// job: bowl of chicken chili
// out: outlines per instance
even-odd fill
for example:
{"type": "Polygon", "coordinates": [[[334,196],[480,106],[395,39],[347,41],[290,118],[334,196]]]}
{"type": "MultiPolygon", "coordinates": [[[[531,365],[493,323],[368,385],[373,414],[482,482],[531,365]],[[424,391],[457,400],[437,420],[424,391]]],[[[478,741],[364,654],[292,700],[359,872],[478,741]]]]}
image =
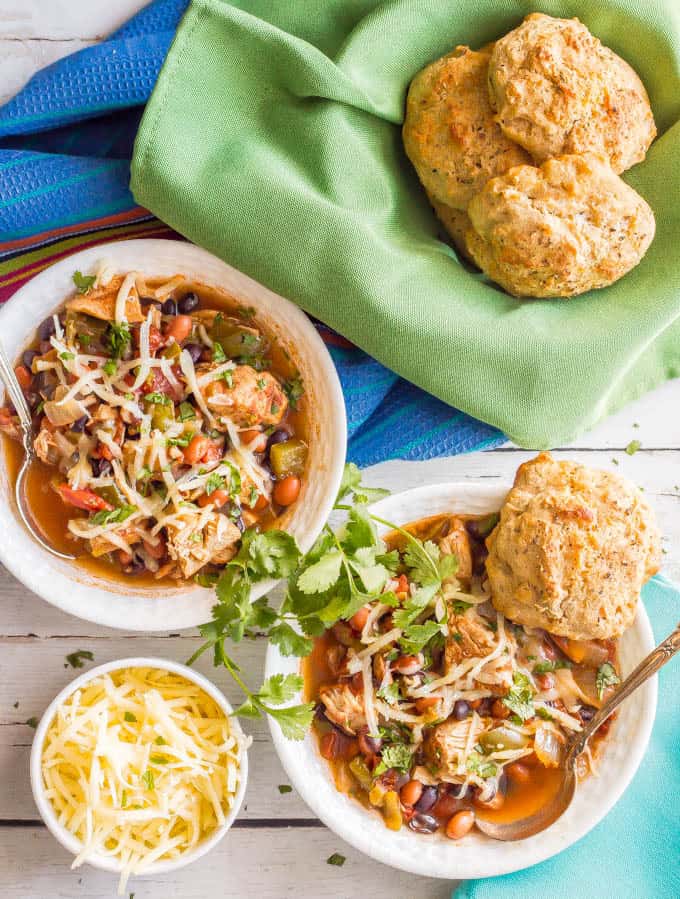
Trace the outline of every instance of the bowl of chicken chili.
{"type": "Polygon", "coordinates": [[[569,810],[547,831],[517,843],[496,843],[477,830],[478,819],[505,821],[526,817],[547,801],[559,782],[559,767],[571,734],[581,729],[619,681],[653,648],[652,630],[641,603],[633,625],[616,640],[573,640],[514,623],[493,608],[485,569],[486,539],[496,526],[507,488],[467,482],[415,488],[372,505],[374,534],[350,521],[338,536],[351,565],[357,552],[383,567],[379,586],[374,563],[370,576],[381,595],[362,605],[357,597],[355,613],[314,637],[312,653],[299,664],[281,656],[276,646],[268,650],[267,672],[301,670],[304,680],[303,698],[316,704],[316,717],[302,750],[272,726],[272,734],[287,774],[310,807],[345,840],[377,860],[421,875],[460,878],[490,876],[524,868],[547,858],[579,839],[607,813],[627,786],[644,754],[656,708],[656,683],[651,681],[602,727],[579,760],[579,790],[569,810]]]}
{"type": "Polygon", "coordinates": [[[211,590],[223,567],[239,550],[243,532],[277,527],[291,532],[303,548],[311,543],[330,509],[341,474],[345,448],[344,404],[334,366],[313,325],[299,309],[193,245],[174,241],[138,240],[97,247],[57,263],[24,286],[0,312],[2,341],[33,414],[35,461],[25,491],[32,518],[39,530],[54,547],[76,557],[72,564],[47,555],[20,526],[10,497],[23,454],[15,411],[6,400],[0,409],[4,530],[9,534],[0,552],[6,565],[31,589],[70,612],[108,625],[135,629],[188,627],[210,619],[211,590]]]}

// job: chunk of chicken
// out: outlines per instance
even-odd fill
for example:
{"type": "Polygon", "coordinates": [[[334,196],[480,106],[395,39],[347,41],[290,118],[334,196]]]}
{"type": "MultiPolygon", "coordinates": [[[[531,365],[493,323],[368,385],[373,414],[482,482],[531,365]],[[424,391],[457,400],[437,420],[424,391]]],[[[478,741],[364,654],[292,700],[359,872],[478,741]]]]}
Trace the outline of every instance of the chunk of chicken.
{"type": "Polygon", "coordinates": [[[56,465],[59,461],[61,457],[61,453],[53,432],[46,428],[42,428],[34,439],[33,443],[35,451],[39,459],[48,465],[56,465]]]}
{"type": "Polygon", "coordinates": [[[470,728],[475,726],[473,718],[467,718],[459,721],[451,718],[433,728],[427,735],[424,742],[424,751],[428,769],[440,779],[450,782],[456,778],[459,761],[467,743],[470,728]]]}
{"type": "Polygon", "coordinates": [[[5,434],[12,439],[17,441],[21,440],[21,433],[19,425],[19,420],[17,415],[13,414],[9,408],[3,407],[0,410],[0,432],[5,434]]]}
{"type": "MultiPolygon", "coordinates": [[[[123,282],[123,276],[115,276],[106,287],[93,288],[84,294],[78,294],[66,302],[66,310],[76,312],[92,316],[97,319],[112,322],[115,318],[115,308],[117,295],[123,282]]],[[[146,319],[141,309],[135,286],[132,286],[125,305],[125,315],[128,322],[133,324],[142,322],[146,319]]]]}
{"type": "MultiPolygon", "coordinates": [[[[247,365],[237,365],[232,374],[231,387],[222,379],[210,382],[203,391],[208,407],[218,419],[222,414],[240,427],[248,428],[259,424],[267,426],[276,425],[281,421],[287,410],[288,400],[279,382],[269,372],[259,372],[247,365]]],[[[214,363],[198,365],[196,373],[200,376],[215,367],[214,363]]]]}
{"type": "Polygon", "coordinates": [[[209,563],[218,564],[226,564],[236,553],[241,534],[237,526],[223,515],[218,513],[190,512],[183,519],[168,523],[167,528],[168,541],[167,545],[170,557],[178,563],[185,578],[191,577],[205,565],[209,563]]]}
{"type": "Polygon", "coordinates": [[[489,654],[494,648],[496,641],[495,635],[475,608],[470,608],[461,613],[455,611],[455,603],[450,603],[448,614],[448,622],[449,634],[446,641],[445,654],[445,667],[447,672],[459,664],[463,659],[476,657],[481,658],[489,654]]]}
{"type": "MultiPolygon", "coordinates": [[[[107,553],[117,551],[120,547],[116,544],[112,543],[105,535],[100,535],[90,539],[90,550],[93,556],[97,558],[107,553]]],[[[138,533],[131,528],[123,528],[116,531],[130,546],[140,542],[141,538],[138,533]]]]}
{"type": "Polygon", "coordinates": [[[438,544],[440,551],[443,555],[454,555],[458,561],[458,566],[455,576],[458,580],[470,580],[473,570],[473,563],[468,534],[462,521],[452,516],[449,521],[450,529],[448,533],[438,544]]]}
{"type": "Polygon", "coordinates": [[[319,692],[321,700],[325,707],[326,717],[349,735],[355,735],[360,729],[366,725],[366,720],[362,695],[356,696],[347,682],[328,686],[322,686],[319,692]]]}

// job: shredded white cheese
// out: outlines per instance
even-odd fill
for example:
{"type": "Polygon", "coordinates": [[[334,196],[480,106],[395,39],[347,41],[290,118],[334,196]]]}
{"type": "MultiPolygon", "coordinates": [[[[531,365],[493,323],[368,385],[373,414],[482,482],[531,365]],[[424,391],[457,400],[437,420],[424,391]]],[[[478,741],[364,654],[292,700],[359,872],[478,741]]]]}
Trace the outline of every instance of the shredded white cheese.
{"type": "Polygon", "coordinates": [[[115,857],[121,865],[120,896],[124,892],[128,875],[144,872],[155,860],[176,858],[189,851],[221,825],[233,803],[240,780],[240,764],[244,747],[233,733],[229,721],[215,701],[193,682],[173,673],[151,668],[130,668],[96,677],[68,698],[57,711],[47,731],[42,758],[42,784],[60,822],[82,842],[82,849],[72,865],[76,867],[95,853],[115,857]]]}

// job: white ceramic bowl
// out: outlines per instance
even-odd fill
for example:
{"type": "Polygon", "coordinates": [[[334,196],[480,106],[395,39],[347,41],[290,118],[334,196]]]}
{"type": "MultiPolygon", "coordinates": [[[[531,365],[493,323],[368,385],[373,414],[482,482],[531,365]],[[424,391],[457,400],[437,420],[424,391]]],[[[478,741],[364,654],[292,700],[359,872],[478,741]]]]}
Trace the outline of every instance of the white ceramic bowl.
{"type": "MultiPolygon", "coordinates": [[[[118,242],[92,248],[64,259],[39,274],[16,293],[0,312],[0,334],[7,356],[13,361],[34,335],[37,326],[73,292],[72,275],[77,269],[89,274],[104,257],[120,272],[138,270],[149,276],[168,277],[179,272],[192,279],[223,290],[246,305],[256,308],[258,317],[291,353],[302,377],[311,411],[311,427],[308,470],[299,499],[281,519],[281,526],[295,535],[303,550],[309,549],[327,518],[337,493],[346,455],[346,426],[344,402],[338,377],[328,351],[309,319],[299,308],[229,266],[211,254],[191,244],[177,241],[148,239],[118,242]]],[[[115,628],[130,630],[175,630],[196,626],[209,620],[215,592],[195,585],[177,587],[140,587],[131,578],[127,583],[94,575],[81,566],[58,559],[41,548],[24,529],[16,516],[4,455],[0,453],[0,560],[24,585],[54,605],[78,617],[115,628]]],[[[271,590],[274,581],[254,585],[253,599],[271,590]]]]}
{"type": "MultiPolygon", "coordinates": [[[[100,675],[110,672],[133,667],[151,667],[178,674],[195,683],[213,699],[227,716],[231,715],[233,708],[221,692],[203,675],[191,668],[169,660],[151,657],[135,657],[113,661],[93,668],[77,677],[59,693],[44,712],[34,735],[30,759],[30,780],[34,800],[44,822],[52,834],[63,847],[75,856],[82,850],[82,843],[58,821],[53,805],[45,795],[41,769],[41,760],[46,733],[59,706],[76,690],[100,675]]],[[[200,858],[213,848],[226,834],[239,812],[245,794],[248,776],[248,762],[247,751],[244,747],[241,754],[239,786],[232,805],[223,825],[215,830],[210,837],[202,841],[192,850],[175,859],[155,862],[146,869],[143,876],[165,873],[177,870],[200,858]]],[[[85,863],[107,871],[120,873],[121,868],[114,858],[94,853],[85,863]]],[[[241,740],[245,738],[238,719],[233,716],[230,720],[231,729],[241,740]]]]}
{"type": "MultiPolygon", "coordinates": [[[[581,784],[567,813],[546,831],[523,841],[512,843],[496,842],[474,831],[459,842],[454,842],[439,833],[431,836],[417,835],[405,827],[395,833],[386,828],[379,813],[367,811],[358,803],[335,789],[327,763],[319,754],[315,736],[309,733],[302,744],[287,740],[275,723],[269,722],[277,751],[291,782],[310,807],[326,825],[353,846],[378,861],[415,874],[452,879],[463,879],[496,876],[529,867],[558,853],[582,837],[598,823],[616,803],[632,779],[645,753],[654,720],[657,698],[657,680],[654,676],[624,703],[605,743],[598,777],[590,777],[581,784]]],[[[374,506],[373,511],[397,525],[442,512],[487,514],[500,508],[509,488],[476,483],[452,483],[421,487],[388,497],[374,506]]],[[[620,640],[620,657],[623,673],[627,675],[654,646],[653,634],[644,607],[640,603],[635,623],[620,640]]],[[[300,660],[282,657],[277,647],[269,645],[266,662],[266,674],[298,672],[300,660]]]]}

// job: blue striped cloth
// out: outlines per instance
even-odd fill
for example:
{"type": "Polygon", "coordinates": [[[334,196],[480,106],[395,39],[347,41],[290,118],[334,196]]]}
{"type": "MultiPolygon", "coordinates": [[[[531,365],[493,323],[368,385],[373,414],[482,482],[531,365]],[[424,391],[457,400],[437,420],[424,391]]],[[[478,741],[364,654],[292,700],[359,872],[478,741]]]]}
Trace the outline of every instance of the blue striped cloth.
{"type": "MultiPolygon", "coordinates": [[[[21,91],[0,110],[0,278],[26,265],[27,251],[64,237],[64,230],[135,209],[128,185],[133,141],[145,101],[149,97],[187,0],[155,0],[104,42],[56,62],[37,73],[21,91]]],[[[498,430],[446,405],[398,377],[357,348],[348,345],[320,326],[336,365],[342,384],[348,413],[349,458],[364,467],[390,458],[423,459],[487,448],[506,440],[498,430]]],[[[79,233],[92,233],[94,225],[79,233]]]]}

